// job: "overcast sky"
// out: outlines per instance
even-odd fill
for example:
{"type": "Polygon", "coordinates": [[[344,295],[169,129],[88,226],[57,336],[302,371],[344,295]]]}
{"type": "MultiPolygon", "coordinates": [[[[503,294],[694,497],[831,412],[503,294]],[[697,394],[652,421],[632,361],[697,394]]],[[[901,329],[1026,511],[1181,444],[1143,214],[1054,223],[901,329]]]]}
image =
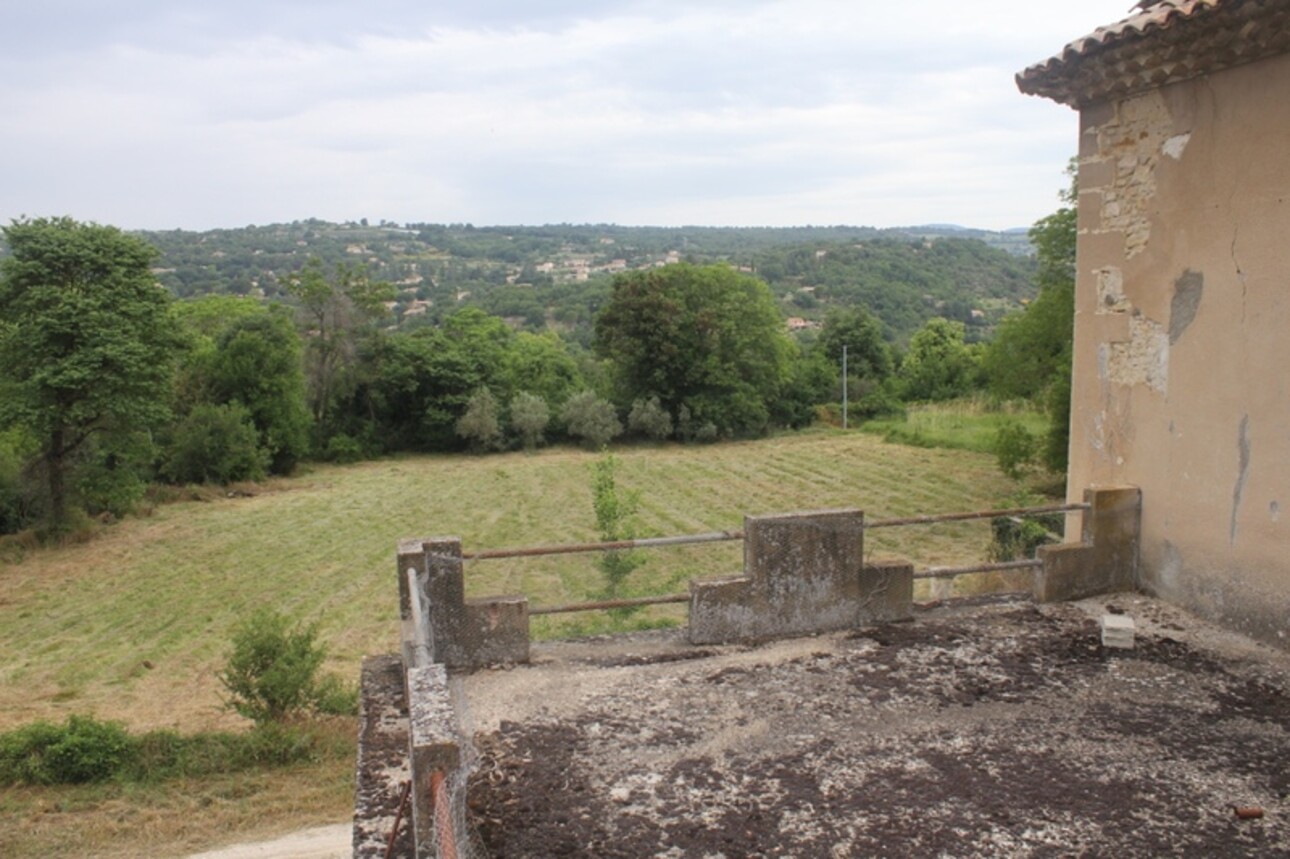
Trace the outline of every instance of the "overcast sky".
{"type": "Polygon", "coordinates": [[[1036,3],[1031,0],[784,0],[364,0],[116,0],[7,0],[0,9],[0,223],[21,215],[66,215],[134,229],[235,227],[308,218],[518,224],[611,222],[632,225],[903,225],[939,222],[994,229],[1025,226],[1056,208],[1064,164],[1076,147],[1076,113],[1016,91],[1013,74],[1058,52],[1065,43],[1125,16],[1131,0],[1036,3]]]}

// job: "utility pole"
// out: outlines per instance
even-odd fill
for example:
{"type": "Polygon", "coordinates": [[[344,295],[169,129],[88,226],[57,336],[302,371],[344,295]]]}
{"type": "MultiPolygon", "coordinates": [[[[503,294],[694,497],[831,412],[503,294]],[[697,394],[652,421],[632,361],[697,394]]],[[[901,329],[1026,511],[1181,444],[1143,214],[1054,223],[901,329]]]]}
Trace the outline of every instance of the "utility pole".
{"type": "Polygon", "coordinates": [[[842,426],[844,430],[848,428],[848,395],[847,372],[847,345],[842,345],[842,426]]]}

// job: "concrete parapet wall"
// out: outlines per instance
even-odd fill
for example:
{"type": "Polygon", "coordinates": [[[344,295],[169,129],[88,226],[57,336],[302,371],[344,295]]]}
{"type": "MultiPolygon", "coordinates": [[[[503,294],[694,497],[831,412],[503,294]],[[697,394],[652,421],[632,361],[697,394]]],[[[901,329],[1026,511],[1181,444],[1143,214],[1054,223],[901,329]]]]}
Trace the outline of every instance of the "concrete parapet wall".
{"type": "Polygon", "coordinates": [[[1138,565],[1141,512],[1141,491],[1135,487],[1106,487],[1085,490],[1084,499],[1092,507],[1084,513],[1080,543],[1040,547],[1038,558],[1044,563],[1034,576],[1033,593],[1036,602],[1050,602],[1080,599],[1101,594],[1135,589],[1138,583],[1138,565]]]}
{"type": "MultiPolygon", "coordinates": [[[[409,623],[415,616],[407,575],[408,570],[414,570],[428,616],[424,634],[431,660],[452,669],[474,670],[485,665],[528,662],[529,656],[529,619],[527,599],[521,596],[506,596],[465,599],[461,541],[454,536],[399,541],[397,555],[397,566],[400,597],[400,613],[406,630],[415,625],[409,623]]],[[[405,640],[404,652],[409,652],[410,644],[405,640]]]]}
{"type": "Polygon", "coordinates": [[[863,512],[844,509],[745,518],[745,575],[691,583],[689,638],[694,645],[760,640],[852,628],[861,624],[901,619],[910,615],[912,604],[912,567],[906,564],[887,564],[866,568],[863,561],[863,512]]]}
{"type": "MultiPolygon", "coordinates": [[[[461,752],[456,729],[456,720],[444,665],[434,665],[406,669],[409,736],[409,757],[411,764],[411,806],[416,857],[436,857],[435,811],[432,781],[436,773],[451,777],[461,765],[461,752]]],[[[464,819],[463,809],[457,809],[452,818],[464,819]]]]}

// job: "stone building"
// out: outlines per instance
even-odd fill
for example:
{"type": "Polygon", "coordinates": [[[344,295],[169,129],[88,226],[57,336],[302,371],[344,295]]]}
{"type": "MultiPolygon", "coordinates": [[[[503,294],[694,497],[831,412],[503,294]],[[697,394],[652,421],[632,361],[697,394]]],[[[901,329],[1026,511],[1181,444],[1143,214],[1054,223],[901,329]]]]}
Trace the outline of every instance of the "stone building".
{"type": "Polygon", "coordinates": [[[1069,485],[1074,496],[1090,485],[1131,484],[1142,488],[1142,540],[1138,576],[1141,588],[1241,631],[1290,647],[1290,3],[1285,0],[1162,0],[1067,46],[1060,54],[1017,75],[1020,89],[1073,107],[1080,112],[1077,278],[1069,485]]]}

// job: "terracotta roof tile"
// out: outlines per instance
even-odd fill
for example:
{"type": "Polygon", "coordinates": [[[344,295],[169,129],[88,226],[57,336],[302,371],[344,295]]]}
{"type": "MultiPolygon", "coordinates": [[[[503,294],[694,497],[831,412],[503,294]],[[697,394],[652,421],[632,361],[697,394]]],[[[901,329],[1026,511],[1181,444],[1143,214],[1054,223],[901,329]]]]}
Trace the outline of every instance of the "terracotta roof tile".
{"type": "Polygon", "coordinates": [[[1160,0],[1145,4],[1128,17],[1068,44],[1058,55],[1024,70],[1016,77],[1019,90],[1077,107],[1113,96],[1120,96],[1290,51],[1290,0],[1160,0]]]}

